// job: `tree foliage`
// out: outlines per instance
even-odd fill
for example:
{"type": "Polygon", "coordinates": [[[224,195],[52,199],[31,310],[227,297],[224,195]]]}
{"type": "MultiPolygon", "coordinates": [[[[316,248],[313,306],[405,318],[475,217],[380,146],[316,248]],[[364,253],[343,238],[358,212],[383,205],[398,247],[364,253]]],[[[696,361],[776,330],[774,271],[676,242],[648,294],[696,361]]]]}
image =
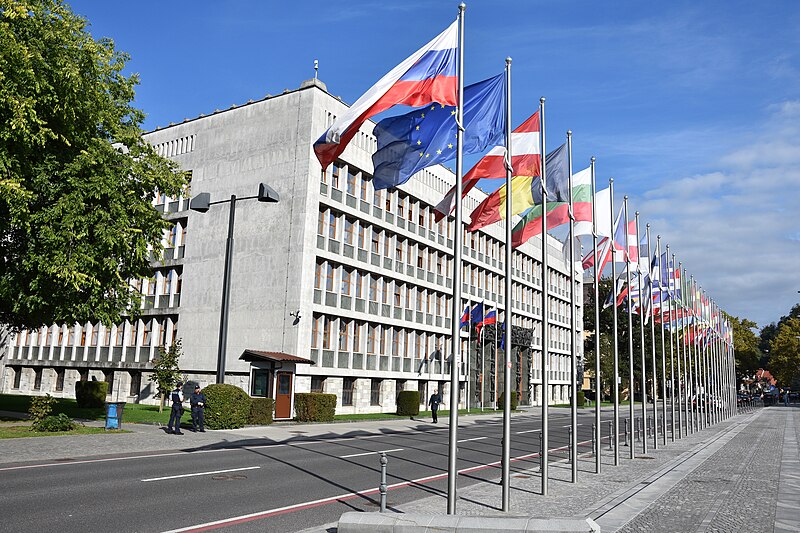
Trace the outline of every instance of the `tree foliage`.
{"type": "Polygon", "coordinates": [[[780,328],[791,318],[800,319],[800,304],[795,304],[788,315],[784,316],[776,323],[774,322],[762,328],[760,335],[760,339],[759,346],[762,352],[762,357],[760,363],[762,367],[771,369],[771,365],[770,361],[773,342],[777,336],[780,328]]]}
{"type": "Polygon", "coordinates": [[[163,411],[163,407],[168,393],[172,390],[176,383],[182,380],[182,372],[179,366],[179,360],[182,354],[182,347],[181,340],[179,339],[168,348],[168,351],[159,346],[159,354],[153,363],[153,369],[149,379],[155,384],[160,395],[160,412],[163,411]]]}
{"type": "Polygon", "coordinates": [[[734,354],[736,366],[736,373],[737,379],[741,381],[743,378],[754,375],[761,366],[762,352],[760,346],[760,340],[755,331],[757,324],[753,321],[732,316],[726,313],[725,315],[729,320],[733,330],[734,354]]]}
{"type": "Polygon", "coordinates": [[[141,138],[144,113],[132,106],[137,76],[122,74],[129,56],[116,50],[111,39],[94,40],[87,30],[87,21],[76,15],[60,0],[0,0],[0,321],[17,330],[58,322],[74,323],[97,319],[114,324],[141,296],[130,290],[128,279],[150,276],[149,247],[159,256],[163,231],[170,226],[150,205],[157,190],[176,196],[186,181],[173,163],[159,155],[141,138]]]}
{"type": "Polygon", "coordinates": [[[800,318],[789,317],[781,324],[771,345],[770,371],[780,386],[785,387],[796,387],[800,376],[800,318]]]}

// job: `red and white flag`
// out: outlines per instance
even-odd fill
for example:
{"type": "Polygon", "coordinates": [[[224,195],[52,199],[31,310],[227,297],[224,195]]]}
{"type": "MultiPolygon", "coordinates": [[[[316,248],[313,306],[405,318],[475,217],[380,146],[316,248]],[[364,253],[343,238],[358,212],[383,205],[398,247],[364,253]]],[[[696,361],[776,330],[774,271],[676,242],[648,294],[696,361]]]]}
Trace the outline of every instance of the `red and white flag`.
{"type": "MultiPolygon", "coordinates": [[[[538,111],[513,131],[511,136],[513,176],[539,176],[541,171],[540,137],[540,123],[538,111]]],[[[505,158],[506,152],[505,146],[496,146],[488,153],[462,178],[462,199],[477,184],[480,179],[505,178],[506,174],[505,158]]],[[[439,203],[434,207],[434,215],[437,222],[449,214],[453,209],[455,193],[454,185],[439,203]]]]}

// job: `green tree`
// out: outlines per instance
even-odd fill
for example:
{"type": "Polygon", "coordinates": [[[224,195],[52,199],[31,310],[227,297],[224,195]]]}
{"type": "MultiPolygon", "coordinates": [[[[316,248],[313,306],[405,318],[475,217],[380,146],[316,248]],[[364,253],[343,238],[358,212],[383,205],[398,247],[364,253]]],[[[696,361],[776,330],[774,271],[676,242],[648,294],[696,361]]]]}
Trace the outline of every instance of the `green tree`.
{"type": "Polygon", "coordinates": [[[753,321],[732,316],[726,313],[725,315],[729,320],[733,330],[734,354],[736,366],[736,373],[737,383],[742,381],[746,377],[752,377],[761,366],[762,352],[760,346],[760,337],[754,332],[758,325],[753,321]]]}
{"type": "Polygon", "coordinates": [[[159,257],[163,232],[170,226],[150,205],[157,190],[175,196],[186,182],[174,163],[157,155],[152,147],[142,139],[143,112],[131,106],[139,77],[122,73],[129,56],[116,50],[111,39],[94,40],[87,31],[88,21],[74,14],[62,0],[0,0],[0,321],[13,329],[30,328],[55,322],[72,323],[98,319],[105,323],[117,323],[129,309],[138,309],[139,294],[130,289],[128,279],[150,276],[150,248],[159,257]]]}
{"type": "Polygon", "coordinates": [[[164,350],[163,347],[159,347],[159,353],[158,358],[153,361],[153,371],[149,378],[151,382],[155,383],[160,396],[159,412],[163,412],[163,408],[166,400],[167,394],[172,390],[176,383],[182,380],[182,372],[179,366],[179,360],[182,354],[182,346],[181,341],[179,338],[168,350],[164,350]]]}
{"type": "Polygon", "coordinates": [[[800,318],[800,304],[795,304],[790,311],[789,315],[783,317],[776,323],[774,322],[761,329],[760,336],[760,341],[759,346],[762,353],[760,364],[763,368],[771,369],[770,359],[772,346],[773,342],[777,335],[780,328],[785,322],[791,318],[800,318]]]}
{"type": "Polygon", "coordinates": [[[787,318],[779,328],[771,346],[770,371],[780,386],[785,387],[793,386],[800,378],[800,318],[787,318]]]}

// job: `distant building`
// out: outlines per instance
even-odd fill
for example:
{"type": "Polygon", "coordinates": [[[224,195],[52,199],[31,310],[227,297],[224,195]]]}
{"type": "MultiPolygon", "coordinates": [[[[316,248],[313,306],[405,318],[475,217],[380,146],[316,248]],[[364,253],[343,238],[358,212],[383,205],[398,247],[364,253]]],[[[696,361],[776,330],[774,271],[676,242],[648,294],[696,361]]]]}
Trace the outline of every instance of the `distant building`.
{"type": "MultiPolygon", "coordinates": [[[[377,145],[368,121],[337,162],[322,173],[311,145],[347,106],[314,79],[297,89],[151,131],[144,136],[160,152],[191,172],[191,193],[209,192],[213,201],[254,196],[263,181],[280,193],[280,203],[237,201],[225,380],[254,395],[277,398],[276,418],[291,418],[293,392],[322,391],[337,395],[337,413],[393,411],[398,390],[420,390],[423,403],[436,387],[449,402],[454,224],[452,218],[436,224],[432,209],[454,182],[454,175],[442,166],[425,169],[397,190],[373,191],[371,156],[377,145]]],[[[223,272],[230,204],[212,205],[208,213],[189,211],[189,191],[174,199],[160,194],[153,205],[176,225],[164,236],[165,256],[153,263],[154,277],[132,282],[145,295],[140,318],[119,324],[55,324],[37,331],[23,331],[11,339],[0,389],[4,392],[74,396],[74,382],[94,378],[110,383],[112,400],[154,402],[155,391],[148,378],[159,348],[183,339],[181,366],[189,381],[204,386],[215,381],[223,272]]],[[[515,346],[514,385],[524,404],[541,402],[541,253],[538,238],[513,252],[514,325],[528,332],[526,346],[515,346]]],[[[483,301],[488,308],[504,308],[504,227],[499,224],[464,237],[463,296],[457,308],[483,301]]],[[[569,395],[570,285],[560,243],[552,238],[548,247],[550,272],[544,277],[550,285],[550,401],[567,402],[569,395]]],[[[462,403],[492,405],[503,373],[494,371],[494,342],[479,350],[464,330],[461,342],[470,359],[462,374],[462,403]]],[[[476,188],[465,201],[465,216],[487,196],[476,188]]],[[[578,278],[576,296],[581,306],[581,282],[578,278]]],[[[576,329],[580,333],[582,314],[579,307],[576,329]]]]}

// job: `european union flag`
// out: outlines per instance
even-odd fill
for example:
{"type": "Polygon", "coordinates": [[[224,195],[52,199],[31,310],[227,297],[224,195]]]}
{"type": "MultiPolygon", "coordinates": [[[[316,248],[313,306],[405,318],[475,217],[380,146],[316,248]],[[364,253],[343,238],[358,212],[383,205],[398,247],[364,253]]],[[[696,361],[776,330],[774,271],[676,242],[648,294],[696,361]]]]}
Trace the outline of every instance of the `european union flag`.
{"type": "MultiPolygon", "coordinates": [[[[379,122],[374,129],[377,140],[378,149],[373,155],[374,170],[373,185],[376,190],[394,187],[406,182],[416,172],[429,166],[448,161],[456,157],[456,107],[432,104],[400,116],[387,118],[379,122]]],[[[464,133],[463,154],[482,152],[489,147],[505,143],[505,113],[506,103],[505,74],[494,77],[464,88],[464,133]]]]}

